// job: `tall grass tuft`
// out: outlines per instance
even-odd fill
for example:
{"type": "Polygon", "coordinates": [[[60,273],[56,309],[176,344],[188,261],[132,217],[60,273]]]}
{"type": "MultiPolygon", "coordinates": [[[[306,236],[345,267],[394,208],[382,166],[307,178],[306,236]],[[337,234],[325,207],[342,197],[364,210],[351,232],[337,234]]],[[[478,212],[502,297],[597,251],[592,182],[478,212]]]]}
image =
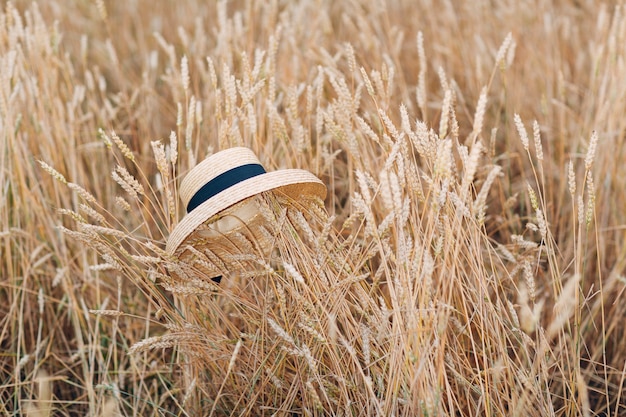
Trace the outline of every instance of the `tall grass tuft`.
{"type": "Polygon", "coordinates": [[[625,179],[626,85],[623,80],[626,14],[610,2],[472,2],[456,5],[423,1],[186,2],[184,7],[164,2],[6,2],[0,12],[0,328],[0,415],[406,415],[618,416],[626,413],[625,275],[625,179]],[[180,180],[199,160],[221,149],[241,145],[252,148],[268,170],[300,167],[316,174],[329,187],[327,201],[293,201],[268,192],[257,197],[263,225],[259,232],[270,250],[261,250],[257,235],[241,229],[230,238],[235,250],[226,256],[210,246],[188,248],[193,257],[179,258],[164,252],[166,239],[184,213],[178,197],[180,180]],[[226,271],[219,286],[205,271],[226,271]]]}

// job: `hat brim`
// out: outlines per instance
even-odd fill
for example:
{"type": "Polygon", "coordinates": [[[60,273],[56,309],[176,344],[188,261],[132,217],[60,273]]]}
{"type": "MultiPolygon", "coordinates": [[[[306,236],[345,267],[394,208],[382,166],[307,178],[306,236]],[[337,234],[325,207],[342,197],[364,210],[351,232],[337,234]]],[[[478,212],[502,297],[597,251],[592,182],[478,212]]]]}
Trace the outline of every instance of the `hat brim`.
{"type": "Polygon", "coordinates": [[[277,191],[296,200],[301,196],[306,195],[316,196],[322,199],[326,198],[326,187],[321,180],[308,171],[297,169],[286,169],[288,170],[273,171],[244,180],[218,194],[201,204],[189,213],[179,222],[170,235],[166,245],[166,251],[170,254],[174,254],[190,235],[194,233],[202,224],[217,214],[246,199],[267,191],[277,191]]]}

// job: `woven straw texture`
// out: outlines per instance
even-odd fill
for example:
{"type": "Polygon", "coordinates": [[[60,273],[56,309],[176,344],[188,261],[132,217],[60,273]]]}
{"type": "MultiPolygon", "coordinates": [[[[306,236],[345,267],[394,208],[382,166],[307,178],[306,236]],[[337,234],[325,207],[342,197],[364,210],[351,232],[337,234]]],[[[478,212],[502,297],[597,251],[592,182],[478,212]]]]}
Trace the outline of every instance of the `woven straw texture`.
{"type": "Polygon", "coordinates": [[[229,170],[242,165],[249,164],[261,164],[256,156],[250,149],[241,147],[234,147],[219,152],[210,156],[201,162],[192,169],[183,180],[180,187],[180,196],[185,208],[193,196],[201,187],[219,175],[229,170]]]}
{"type": "MultiPolygon", "coordinates": [[[[326,187],[317,177],[308,171],[297,169],[289,169],[270,172],[244,180],[223,191],[201,204],[182,219],[172,232],[167,242],[166,249],[169,254],[176,254],[184,243],[197,229],[211,218],[232,206],[244,200],[264,192],[273,191],[280,193],[296,201],[303,195],[310,195],[324,199],[326,195],[326,187]]],[[[181,198],[185,205],[202,186],[216,176],[240,165],[259,162],[255,155],[248,148],[232,148],[213,155],[202,162],[191,171],[181,184],[181,198]]]]}

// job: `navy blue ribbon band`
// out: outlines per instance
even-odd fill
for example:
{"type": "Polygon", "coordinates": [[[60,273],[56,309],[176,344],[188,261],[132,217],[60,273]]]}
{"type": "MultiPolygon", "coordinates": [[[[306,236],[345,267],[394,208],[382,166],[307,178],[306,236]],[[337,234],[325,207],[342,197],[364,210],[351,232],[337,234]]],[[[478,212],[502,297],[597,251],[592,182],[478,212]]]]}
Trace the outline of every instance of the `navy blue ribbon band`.
{"type": "Polygon", "coordinates": [[[204,202],[230,187],[242,181],[266,173],[265,169],[260,164],[247,164],[236,167],[217,176],[200,188],[193,196],[190,200],[186,208],[188,213],[195,209],[204,202]]]}

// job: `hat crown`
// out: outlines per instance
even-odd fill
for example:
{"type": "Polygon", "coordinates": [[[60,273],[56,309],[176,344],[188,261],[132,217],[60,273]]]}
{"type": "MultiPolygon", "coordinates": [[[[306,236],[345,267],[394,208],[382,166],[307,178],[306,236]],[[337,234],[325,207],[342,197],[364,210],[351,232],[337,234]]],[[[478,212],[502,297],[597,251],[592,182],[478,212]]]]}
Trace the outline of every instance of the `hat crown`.
{"type": "Polygon", "coordinates": [[[248,165],[257,165],[261,166],[260,162],[254,152],[248,148],[242,147],[235,147],[220,151],[208,157],[191,169],[180,185],[180,197],[185,207],[187,207],[190,201],[197,192],[204,186],[219,176],[234,169],[248,165]]]}

